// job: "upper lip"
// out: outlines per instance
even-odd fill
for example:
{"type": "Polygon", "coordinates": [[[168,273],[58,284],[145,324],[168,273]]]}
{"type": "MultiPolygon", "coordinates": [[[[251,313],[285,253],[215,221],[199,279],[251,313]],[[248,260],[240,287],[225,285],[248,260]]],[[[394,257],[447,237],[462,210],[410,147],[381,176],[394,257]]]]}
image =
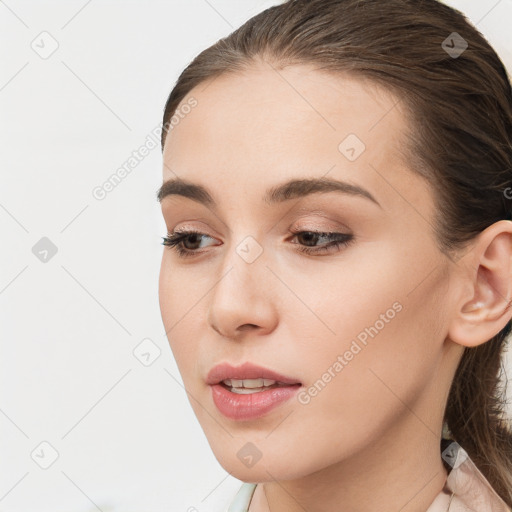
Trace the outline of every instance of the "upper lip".
{"type": "Polygon", "coordinates": [[[223,363],[213,366],[207,375],[206,382],[210,385],[217,384],[222,381],[228,379],[237,379],[237,380],[262,378],[274,380],[286,384],[300,384],[299,380],[295,378],[285,376],[267,368],[259,366],[249,362],[246,362],[239,366],[233,366],[228,363],[223,363]]]}

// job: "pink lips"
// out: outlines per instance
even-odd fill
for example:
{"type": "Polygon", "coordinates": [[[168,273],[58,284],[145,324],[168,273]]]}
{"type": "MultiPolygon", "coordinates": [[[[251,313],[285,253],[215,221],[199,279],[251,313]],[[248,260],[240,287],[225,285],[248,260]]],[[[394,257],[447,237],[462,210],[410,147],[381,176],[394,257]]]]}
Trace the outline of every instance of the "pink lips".
{"type": "Polygon", "coordinates": [[[208,385],[216,384],[226,379],[236,379],[240,380],[245,379],[252,379],[261,378],[274,380],[286,384],[300,384],[299,380],[291,377],[287,377],[271,370],[248,362],[247,362],[237,367],[235,367],[226,362],[215,366],[209,371],[206,381],[208,385]]]}
{"type": "Polygon", "coordinates": [[[301,385],[298,379],[281,375],[269,369],[247,362],[240,366],[234,367],[227,363],[219,364],[212,368],[208,374],[206,381],[212,388],[212,398],[219,411],[227,417],[234,420],[251,420],[256,419],[266,414],[279,405],[288,400],[297,392],[301,385]],[[229,390],[221,381],[227,379],[255,379],[261,378],[274,380],[285,385],[249,394],[238,394],[229,390]]]}

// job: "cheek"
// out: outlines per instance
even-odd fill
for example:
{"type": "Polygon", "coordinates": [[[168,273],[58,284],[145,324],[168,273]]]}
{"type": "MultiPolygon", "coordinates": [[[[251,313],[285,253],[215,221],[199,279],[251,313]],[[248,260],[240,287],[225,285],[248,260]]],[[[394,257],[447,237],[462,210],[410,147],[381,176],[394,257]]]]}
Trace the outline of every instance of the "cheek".
{"type": "Polygon", "coordinates": [[[161,316],[168,339],[172,339],[172,334],[173,326],[179,317],[176,310],[177,298],[175,291],[177,289],[174,276],[171,272],[170,266],[166,260],[165,249],[160,268],[159,283],[159,301],[161,316]]]}
{"type": "Polygon", "coordinates": [[[161,264],[159,278],[159,303],[163,321],[166,328],[166,332],[174,334],[175,327],[183,323],[190,322],[190,317],[196,314],[201,307],[204,296],[208,289],[208,285],[200,282],[197,278],[198,274],[191,268],[185,270],[176,266],[175,258],[164,253],[161,264]]]}
{"type": "Polygon", "coordinates": [[[196,358],[199,348],[198,344],[201,337],[199,330],[199,322],[194,321],[201,306],[201,296],[204,295],[204,291],[190,282],[190,278],[183,272],[173,271],[171,262],[164,254],[161,265],[159,280],[159,303],[162,320],[169,344],[185,385],[195,371],[193,364],[196,358]]]}
{"type": "MultiPolygon", "coordinates": [[[[435,353],[428,348],[429,336],[410,327],[416,319],[412,311],[403,309],[377,333],[370,329],[365,337],[339,337],[337,347],[318,344],[315,350],[305,350],[297,355],[297,360],[308,361],[306,388],[299,403],[295,404],[295,413],[286,420],[286,428],[282,429],[283,438],[272,434],[274,446],[282,446],[283,451],[292,450],[300,440],[308,439],[308,444],[303,446],[301,456],[307,463],[310,472],[355,454],[369,444],[378,442],[382,435],[414,408],[414,404],[427,388],[436,364],[435,353]],[[366,343],[358,341],[364,338],[366,343]]],[[[367,325],[374,325],[373,316],[369,314],[367,325]]],[[[350,324],[351,332],[357,332],[360,327],[350,324]]],[[[273,448],[266,446],[269,452],[273,448]]]]}
{"type": "Polygon", "coordinates": [[[385,423],[408,409],[403,403],[412,404],[428,384],[439,361],[443,337],[434,327],[434,322],[442,322],[442,300],[445,280],[440,272],[430,274],[428,280],[422,277],[430,273],[434,265],[417,260],[413,265],[405,266],[400,254],[381,254],[376,265],[368,261],[351,267],[350,271],[330,272],[330,279],[321,280],[321,294],[308,287],[308,278],[304,278],[304,292],[315,305],[315,312],[322,322],[309,318],[316,327],[317,337],[313,347],[311,323],[304,320],[295,327],[297,333],[310,331],[311,336],[298,338],[297,361],[308,361],[307,369],[302,365],[307,375],[309,390],[304,393],[303,415],[322,418],[323,426],[334,435],[336,431],[357,432],[362,436],[378,433],[385,423]],[[329,325],[330,332],[321,324],[329,325]]]}

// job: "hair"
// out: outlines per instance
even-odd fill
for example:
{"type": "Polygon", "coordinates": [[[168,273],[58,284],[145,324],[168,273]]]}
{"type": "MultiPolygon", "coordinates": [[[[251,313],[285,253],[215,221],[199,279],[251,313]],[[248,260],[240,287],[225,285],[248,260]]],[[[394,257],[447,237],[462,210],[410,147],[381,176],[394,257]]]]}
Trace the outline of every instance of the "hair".
{"type": "MultiPolygon", "coordinates": [[[[250,19],[239,28],[197,55],[180,75],[165,104],[161,142],[163,150],[171,119],[180,103],[193,88],[222,74],[242,72],[258,61],[272,62],[276,71],[290,65],[312,64],[316,69],[370,80],[392,92],[404,107],[411,128],[407,131],[402,152],[413,171],[423,177],[432,188],[436,209],[433,230],[440,249],[447,255],[460,253],[482,230],[502,219],[511,219],[512,195],[505,193],[512,184],[512,94],[510,80],[501,60],[487,41],[462,13],[436,0],[290,0],[269,8],[250,19]],[[449,54],[450,47],[463,49],[462,38],[468,46],[460,55],[449,54]]],[[[465,347],[450,387],[444,414],[444,424],[453,439],[462,446],[507,505],[512,507],[512,421],[506,417],[506,388],[500,385],[501,378],[506,375],[502,360],[511,327],[510,323],[486,343],[473,347],[465,347]]]]}

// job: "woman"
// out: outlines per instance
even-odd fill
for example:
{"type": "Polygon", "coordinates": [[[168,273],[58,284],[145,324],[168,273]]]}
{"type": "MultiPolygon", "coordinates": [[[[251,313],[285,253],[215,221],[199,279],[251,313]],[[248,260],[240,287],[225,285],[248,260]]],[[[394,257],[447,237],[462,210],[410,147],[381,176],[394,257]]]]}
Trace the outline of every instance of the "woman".
{"type": "Polygon", "coordinates": [[[192,406],[215,455],[227,472],[244,482],[229,507],[230,512],[360,511],[405,512],[508,511],[512,505],[512,433],[499,378],[511,320],[512,276],[512,92],[503,64],[483,36],[457,11],[433,0],[295,0],[267,9],[197,56],[181,74],[167,101],[163,121],[163,184],[158,193],[168,233],[161,265],[159,289],[162,319],[192,406]]]}

